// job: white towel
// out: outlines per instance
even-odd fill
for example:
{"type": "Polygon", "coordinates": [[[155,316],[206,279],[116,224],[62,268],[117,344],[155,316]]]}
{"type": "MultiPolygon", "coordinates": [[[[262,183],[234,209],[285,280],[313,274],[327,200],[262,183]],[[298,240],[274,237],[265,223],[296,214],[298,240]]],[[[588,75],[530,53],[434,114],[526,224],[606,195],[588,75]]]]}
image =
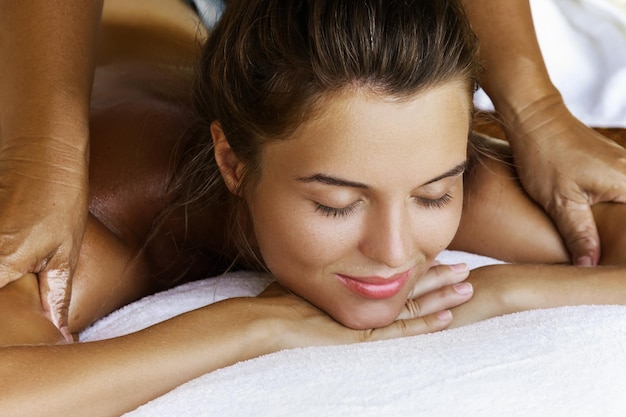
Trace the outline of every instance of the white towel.
{"type": "Polygon", "coordinates": [[[221,276],[209,278],[184,284],[167,291],[148,296],[136,302],[123,307],[95,323],[80,334],[81,342],[106,339],[120,336],[140,330],[178,315],[210,304],[228,298],[259,295],[273,280],[265,274],[242,271],[240,272],[232,272],[221,276]]]}
{"type": "MultiPolygon", "coordinates": [[[[626,2],[622,0],[530,0],[537,35],[547,68],[553,82],[560,91],[569,110],[586,124],[598,127],[626,127],[626,2]]],[[[492,110],[493,104],[481,89],[475,96],[475,103],[478,108],[492,110]]]]}
{"type": "MultiPolygon", "coordinates": [[[[445,417],[458,415],[471,416],[623,416],[626,409],[626,330],[626,306],[582,306],[530,311],[499,317],[456,329],[415,337],[373,343],[328,347],[315,347],[283,351],[233,365],[195,379],[129,413],[125,417],[294,416],[412,416],[445,417]]],[[[188,284],[145,298],[122,309],[101,320],[81,334],[81,340],[103,339],[132,332],[186,311],[229,297],[256,295],[269,284],[270,279],[262,274],[237,272],[188,284]]],[[[438,259],[445,263],[467,262],[472,268],[499,261],[461,252],[445,251],[438,259]]]]}
{"type": "MultiPolygon", "coordinates": [[[[122,308],[95,323],[80,334],[80,341],[88,341],[105,339],[120,336],[134,332],[188,311],[228,298],[251,296],[256,296],[273,281],[267,274],[244,271],[239,271],[181,285],[170,290],[150,296],[122,308]]],[[[500,263],[500,261],[477,255],[454,251],[445,251],[437,258],[440,262],[448,264],[464,262],[472,269],[482,265],[500,263]]]]}
{"type": "Polygon", "coordinates": [[[280,352],[237,364],[211,373],[190,382],[126,415],[126,417],[176,417],[243,416],[292,417],[296,416],[413,417],[417,416],[438,417],[460,416],[555,417],[623,417],[626,412],[626,331],[626,307],[599,306],[530,311],[497,318],[452,330],[409,338],[347,346],[315,347],[280,352]]]}

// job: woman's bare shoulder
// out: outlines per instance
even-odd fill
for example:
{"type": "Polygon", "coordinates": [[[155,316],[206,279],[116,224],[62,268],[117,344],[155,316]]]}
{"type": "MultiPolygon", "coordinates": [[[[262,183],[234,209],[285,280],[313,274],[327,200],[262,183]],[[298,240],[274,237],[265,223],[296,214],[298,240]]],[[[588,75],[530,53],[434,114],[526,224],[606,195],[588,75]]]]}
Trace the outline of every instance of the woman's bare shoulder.
{"type": "Polygon", "coordinates": [[[484,255],[511,262],[552,263],[568,262],[568,257],[561,238],[549,217],[524,191],[517,177],[508,143],[482,134],[472,134],[470,156],[471,163],[464,179],[465,188],[463,212],[459,228],[450,248],[484,255]]]}
{"type": "Polygon", "coordinates": [[[65,339],[52,323],[45,315],[42,310],[37,277],[33,274],[26,274],[19,279],[0,289],[0,346],[5,346],[25,344],[50,344],[63,342],[65,339]]]}

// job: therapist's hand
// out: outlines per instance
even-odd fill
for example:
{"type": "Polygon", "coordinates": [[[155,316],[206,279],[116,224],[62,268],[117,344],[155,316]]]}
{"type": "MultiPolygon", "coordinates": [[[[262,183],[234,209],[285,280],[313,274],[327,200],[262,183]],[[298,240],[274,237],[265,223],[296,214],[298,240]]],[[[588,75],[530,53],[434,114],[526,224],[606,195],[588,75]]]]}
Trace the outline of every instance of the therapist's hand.
{"type": "Polygon", "coordinates": [[[87,216],[88,187],[87,178],[87,160],[83,157],[76,157],[77,152],[66,144],[53,138],[3,138],[0,148],[0,288],[28,273],[37,273],[42,299],[42,307],[51,320],[63,333],[66,338],[71,338],[68,328],[68,314],[72,275],[75,269],[82,240],[87,216]]]}
{"type": "Polygon", "coordinates": [[[531,197],[542,206],[552,218],[570,252],[572,263],[583,266],[596,265],[600,257],[600,246],[598,234],[590,206],[600,202],[626,202],[626,150],[622,147],[583,124],[569,112],[559,95],[555,94],[530,105],[513,120],[505,121],[505,129],[513,150],[516,165],[522,184],[531,197]]]}

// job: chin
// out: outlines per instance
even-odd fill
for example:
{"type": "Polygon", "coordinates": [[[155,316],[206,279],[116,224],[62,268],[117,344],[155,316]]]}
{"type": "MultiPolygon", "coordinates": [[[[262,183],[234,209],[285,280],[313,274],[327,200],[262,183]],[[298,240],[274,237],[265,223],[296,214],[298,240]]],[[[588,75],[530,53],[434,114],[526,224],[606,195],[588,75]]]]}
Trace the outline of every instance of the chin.
{"type": "Polygon", "coordinates": [[[339,323],[349,328],[356,330],[367,330],[385,327],[393,323],[400,313],[402,306],[398,307],[394,307],[387,305],[367,308],[361,308],[350,310],[344,310],[332,313],[328,313],[339,323]]]}

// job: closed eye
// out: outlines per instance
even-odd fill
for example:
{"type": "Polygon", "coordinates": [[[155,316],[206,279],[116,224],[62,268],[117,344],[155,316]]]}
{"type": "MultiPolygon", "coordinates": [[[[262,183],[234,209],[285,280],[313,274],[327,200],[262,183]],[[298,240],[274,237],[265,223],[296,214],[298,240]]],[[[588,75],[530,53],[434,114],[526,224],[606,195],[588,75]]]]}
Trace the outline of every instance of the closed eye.
{"type": "Polygon", "coordinates": [[[331,217],[335,218],[340,217],[346,217],[352,214],[356,209],[357,202],[348,206],[340,208],[336,208],[323,205],[319,203],[315,203],[316,207],[316,211],[320,212],[327,217],[331,217]]]}
{"type": "Polygon", "coordinates": [[[451,202],[453,198],[451,194],[447,193],[442,196],[438,198],[434,199],[430,199],[422,197],[415,197],[419,204],[425,207],[430,208],[444,208],[447,204],[451,202]]]}

